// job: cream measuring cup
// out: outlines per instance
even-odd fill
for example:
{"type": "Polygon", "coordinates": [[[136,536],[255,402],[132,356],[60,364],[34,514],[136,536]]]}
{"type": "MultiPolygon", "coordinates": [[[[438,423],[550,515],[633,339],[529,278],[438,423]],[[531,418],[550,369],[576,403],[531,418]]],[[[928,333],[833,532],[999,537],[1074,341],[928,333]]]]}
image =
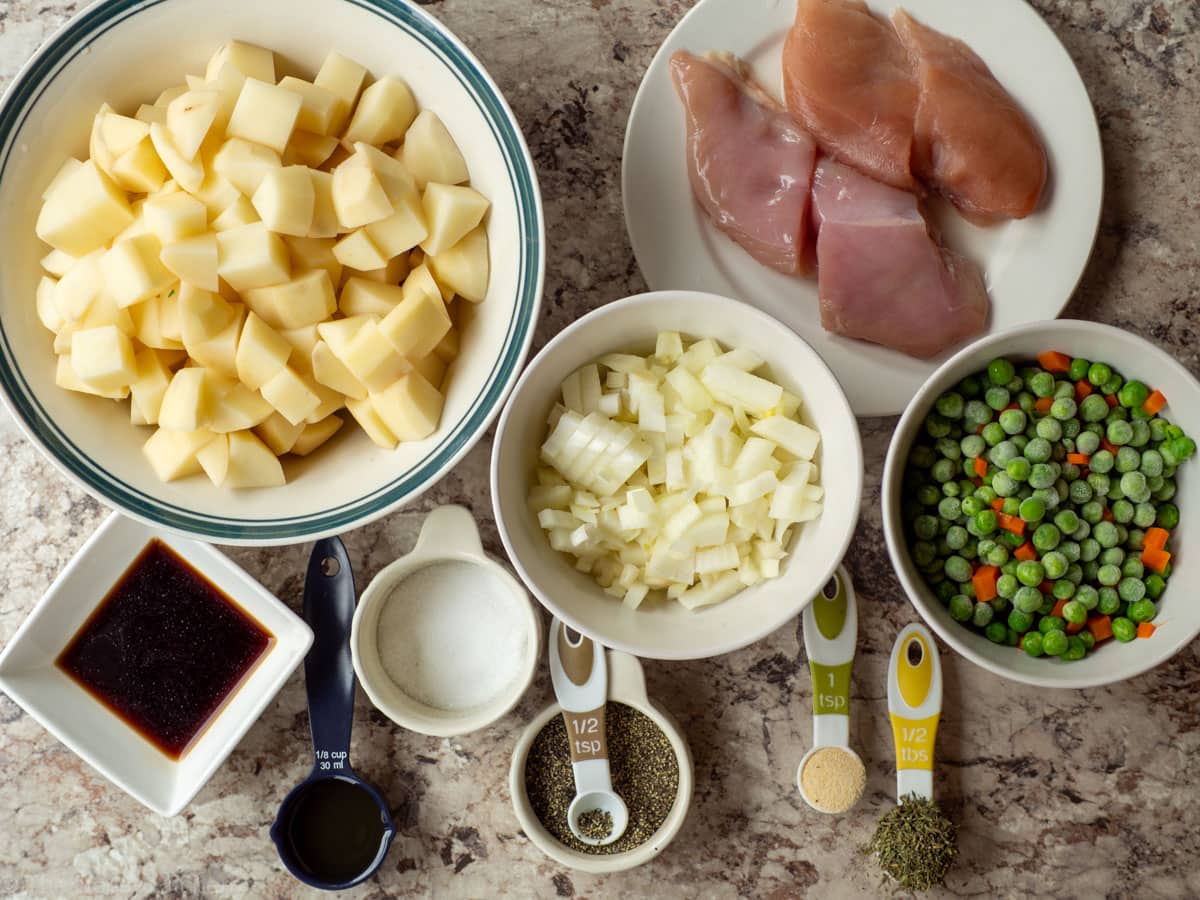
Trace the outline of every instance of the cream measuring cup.
{"type": "Polygon", "coordinates": [[[901,804],[908,795],[933,800],[933,765],[936,734],[942,707],[943,683],[937,648],[931,633],[924,625],[914,623],[905,627],[899,634],[891,652],[888,673],[888,707],[896,752],[897,778],[897,800],[901,804]]]}
{"type": "Polygon", "coordinates": [[[815,753],[824,748],[838,748],[862,763],[856,752],[849,745],[849,690],[851,669],[857,642],[857,611],[856,596],[848,571],[840,565],[822,590],[804,610],[802,616],[804,643],[809,662],[813,693],[813,745],[801,760],[797,770],[797,784],[802,797],[809,806],[820,812],[840,812],[845,810],[829,810],[817,804],[804,790],[802,772],[815,753]]]}
{"type": "Polygon", "coordinates": [[[554,618],[550,626],[549,651],[551,678],[566,726],[577,794],[568,808],[567,821],[574,836],[585,844],[600,846],[615,842],[624,832],[628,823],[627,804],[613,791],[607,746],[605,718],[608,691],[606,662],[604,648],[554,618]],[[589,812],[598,812],[609,815],[612,827],[606,837],[593,837],[580,828],[580,817],[589,812]]]}

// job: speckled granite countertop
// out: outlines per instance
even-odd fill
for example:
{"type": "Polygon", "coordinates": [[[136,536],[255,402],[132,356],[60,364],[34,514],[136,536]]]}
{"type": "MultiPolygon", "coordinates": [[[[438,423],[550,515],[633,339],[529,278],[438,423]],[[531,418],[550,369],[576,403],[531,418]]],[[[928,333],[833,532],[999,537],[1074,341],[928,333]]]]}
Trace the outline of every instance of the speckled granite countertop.
{"type": "MultiPolygon", "coordinates": [[[[508,759],[521,724],[550,700],[548,679],[542,675],[517,711],[488,731],[452,741],[424,738],[394,728],[360,696],[352,748],[356,767],[378,783],[395,806],[401,833],[378,877],[352,894],[363,897],[867,897],[887,892],[856,851],[894,795],[884,687],[887,652],[898,628],[915,617],[888,566],[875,502],[891,419],[863,422],[868,475],[862,520],[849,559],[863,607],[851,738],[869,764],[868,795],[853,814],[833,819],[807,810],[791,783],[809,737],[810,688],[797,622],[742,652],[709,661],[646,665],[650,691],[683,723],[695,757],[698,789],[691,815],[675,842],[653,864],[607,879],[573,873],[548,861],[520,832],[506,796],[508,759]]],[[[1077,692],[1024,690],[945,654],[946,707],[939,744],[938,791],[961,830],[962,859],[947,881],[954,895],[988,897],[1200,897],[1200,717],[1200,654],[1195,643],[1167,666],[1114,688],[1077,692]]],[[[156,817],[98,777],[4,696],[0,701],[0,895],[19,897],[295,897],[303,893],[278,865],[266,831],[282,796],[306,771],[308,738],[302,679],[296,676],[188,810],[172,820],[156,817]]],[[[1200,144],[1200,13],[1190,0],[1034,0],[1079,65],[1099,113],[1108,172],[1099,246],[1069,313],[1110,322],[1153,337],[1200,371],[1197,204],[1193,185],[1200,144]]],[[[525,129],[541,177],[550,250],[540,342],[588,309],[644,288],[624,234],[619,193],[619,163],[625,123],[637,84],[656,47],[690,4],[676,0],[434,0],[426,5],[476,51],[504,89],[525,129]]],[[[58,476],[0,413],[0,520],[6,564],[0,574],[0,643],[8,639],[54,576],[108,512],[58,476]]],[[[346,537],[361,588],[379,568],[411,547],[423,516],[436,503],[464,502],[480,517],[489,549],[500,551],[486,490],[488,439],[418,505],[346,537]]],[[[76,6],[71,0],[0,0],[0,87],[76,6]]],[[[307,547],[230,553],[281,597],[298,605],[307,547]]]]}

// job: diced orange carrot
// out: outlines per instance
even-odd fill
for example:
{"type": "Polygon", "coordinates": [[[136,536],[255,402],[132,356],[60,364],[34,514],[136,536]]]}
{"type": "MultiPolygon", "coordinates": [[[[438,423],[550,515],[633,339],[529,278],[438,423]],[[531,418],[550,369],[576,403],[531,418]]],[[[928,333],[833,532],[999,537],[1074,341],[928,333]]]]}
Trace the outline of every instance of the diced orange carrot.
{"type": "Polygon", "coordinates": [[[1142,409],[1149,415],[1154,415],[1158,413],[1167,402],[1165,397],[1159,390],[1153,390],[1144,403],[1142,409]]]}
{"type": "Polygon", "coordinates": [[[1162,574],[1165,570],[1171,558],[1171,554],[1163,549],[1145,548],[1140,557],[1143,564],[1157,573],[1162,574]]]}
{"type": "Polygon", "coordinates": [[[1104,397],[1107,404],[1110,408],[1115,408],[1118,404],[1118,397],[1114,394],[1109,394],[1104,397]]]}
{"type": "Polygon", "coordinates": [[[1114,521],[1114,516],[1111,509],[1107,507],[1105,507],[1102,513],[1102,517],[1104,521],[1110,522],[1114,521]]]}
{"type": "Polygon", "coordinates": [[[1142,622],[1137,625],[1136,633],[1138,638],[1148,638],[1152,636],[1156,630],[1156,626],[1149,622],[1142,622]]]}
{"type": "Polygon", "coordinates": [[[1004,505],[1004,499],[997,497],[991,504],[991,508],[998,513],[1002,512],[1004,505]]]}
{"type": "Polygon", "coordinates": [[[1086,622],[1068,622],[1065,627],[1065,632],[1069,635],[1073,635],[1078,633],[1086,627],[1086,622]]]}
{"type": "Polygon", "coordinates": [[[1118,452],[1119,448],[1113,444],[1106,438],[1101,438],[1101,444],[1104,449],[1115,456],[1118,452]]]}
{"type": "Polygon", "coordinates": [[[1146,529],[1143,541],[1143,547],[1149,549],[1164,550],[1169,536],[1169,534],[1167,530],[1157,526],[1146,529]]]}
{"type": "Polygon", "coordinates": [[[1069,453],[1066,458],[1068,462],[1078,466],[1088,466],[1090,459],[1090,455],[1083,453],[1069,453]]]}
{"type": "Polygon", "coordinates": [[[1042,368],[1049,372],[1056,373],[1060,373],[1069,371],[1071,363],[1071,357],[1065,354],[1055,351],[1045,351],[1037,356],[1038,361],[1042,368]]]}
{"type": "Polygon", "coordinates": [[[1004,513],[998,513],[998,519],[999,525],[1002,529],[1019,536],[1024,534],[1026,526],[1026,522],[1018,516],[1009,515],[1004,513]]]}
{"type": "Polygon", "coordinates": [[[1038,556],[1037,552],[1029,541],[1027,541],[1019,547],[1013,552],[1013,556],[1020,561],[1035,560],[1038,556]]]}
{"type": "Polygon", "coordinates": [[[973,467],[977,476],[981,478],[987,474],[988,469],[987,462],[979,456],[974,459],[973,467]]]}
{"type": "Polygon", "coordinates": [[[976,594],[976,600],[980,602],[988,602],[997,596],[996,584],[999,571],[998,567],[992,566],[982,566],[973,574],[972,581],[976,594]]]}
{"type": "Polygon", "coordinates": [[[1035,401],[1035,409],[1038,413],[1043,415],[1048,414],[1053,404],[1053,397],[1042,397],[1035,401]]]}
{"type": "Polygon", "coordinates": [[[1039,591],[1044,594],[1052,594],[1054,582],[1047,579],[1041,582],[1038,587],[1039,591]]]}
{"type": "Polygon", "coordinates": [[[1112,637],[1111,621],[1111,617],[1107,615],[1099,615],[1090,617],[1087,622],[1087,627],[1097,642],[1103,641],[1112,637]]]}
{"type": "Polygon", "coordinates": [[[1060,617],[1061,619],[1063,609],[1068,601],[1065,599],[1058,599],[1051,612],[1051,616],[1060,617]]]}
{"type": "Polygon", "coordinates": [[[1093,392],[1093,387],[1086,379],[1082,379],[1075,384],[1075,402],[1079,403],[1093,392]]]}

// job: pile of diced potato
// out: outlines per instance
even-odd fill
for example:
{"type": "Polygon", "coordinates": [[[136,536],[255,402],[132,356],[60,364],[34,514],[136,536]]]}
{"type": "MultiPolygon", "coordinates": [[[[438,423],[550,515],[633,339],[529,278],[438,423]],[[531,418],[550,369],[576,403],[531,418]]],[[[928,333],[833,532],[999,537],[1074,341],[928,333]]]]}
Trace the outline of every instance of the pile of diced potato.
{"type": "Polygon", "coordinates": [[[280,486],[286,479],[278,456],[310,454],[340,430],[342,408],[384,449],[429,436],[440,422],[446,369],[459,353],[460,304],[482,302],[488,287],[487,199],[466,184],[470,174],[459,148],[435,112],[420,108],[406,82],[391,76],[372,81],[364,66],[331,51],[312,82],[288,75],[276,81],[274,53],[265,48],[230,40],[210,59],[203,77],[192,76],[127,117],[104,104],[94,119],[88,160],[68,159],[43,194],[36,235],[51,246],[36,297],[38,317],[53,334],[59,387],[114,400],[129,399],[132,424],[157,427],[144,446],[145,457],[164,482],[204,471],[217,486],[280,486]]]}

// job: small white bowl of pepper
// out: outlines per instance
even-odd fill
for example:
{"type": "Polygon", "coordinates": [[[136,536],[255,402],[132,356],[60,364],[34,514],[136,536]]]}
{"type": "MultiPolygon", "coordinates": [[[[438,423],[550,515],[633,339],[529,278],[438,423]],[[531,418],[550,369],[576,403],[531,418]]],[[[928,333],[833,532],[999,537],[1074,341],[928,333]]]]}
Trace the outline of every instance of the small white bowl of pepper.
{"type": "Polygon", "coordinates": [[[528,724],[514,749],[509,782],[514,809],[523,831],[542,852],[564,866],[595,874],[616,872],[640,866],[657,856],[678,833],[690,809],[695,773],[690,750],[677,723],[647,695],[642,667],[635,657],[620,652],[608,651],[607,743],[613,787],[628,806],[629,820],[623,836],[608,844],[587,845],[572,835],[566,814],[576,791],[566,724],[557,703],[549,705],[528,724]]]}

